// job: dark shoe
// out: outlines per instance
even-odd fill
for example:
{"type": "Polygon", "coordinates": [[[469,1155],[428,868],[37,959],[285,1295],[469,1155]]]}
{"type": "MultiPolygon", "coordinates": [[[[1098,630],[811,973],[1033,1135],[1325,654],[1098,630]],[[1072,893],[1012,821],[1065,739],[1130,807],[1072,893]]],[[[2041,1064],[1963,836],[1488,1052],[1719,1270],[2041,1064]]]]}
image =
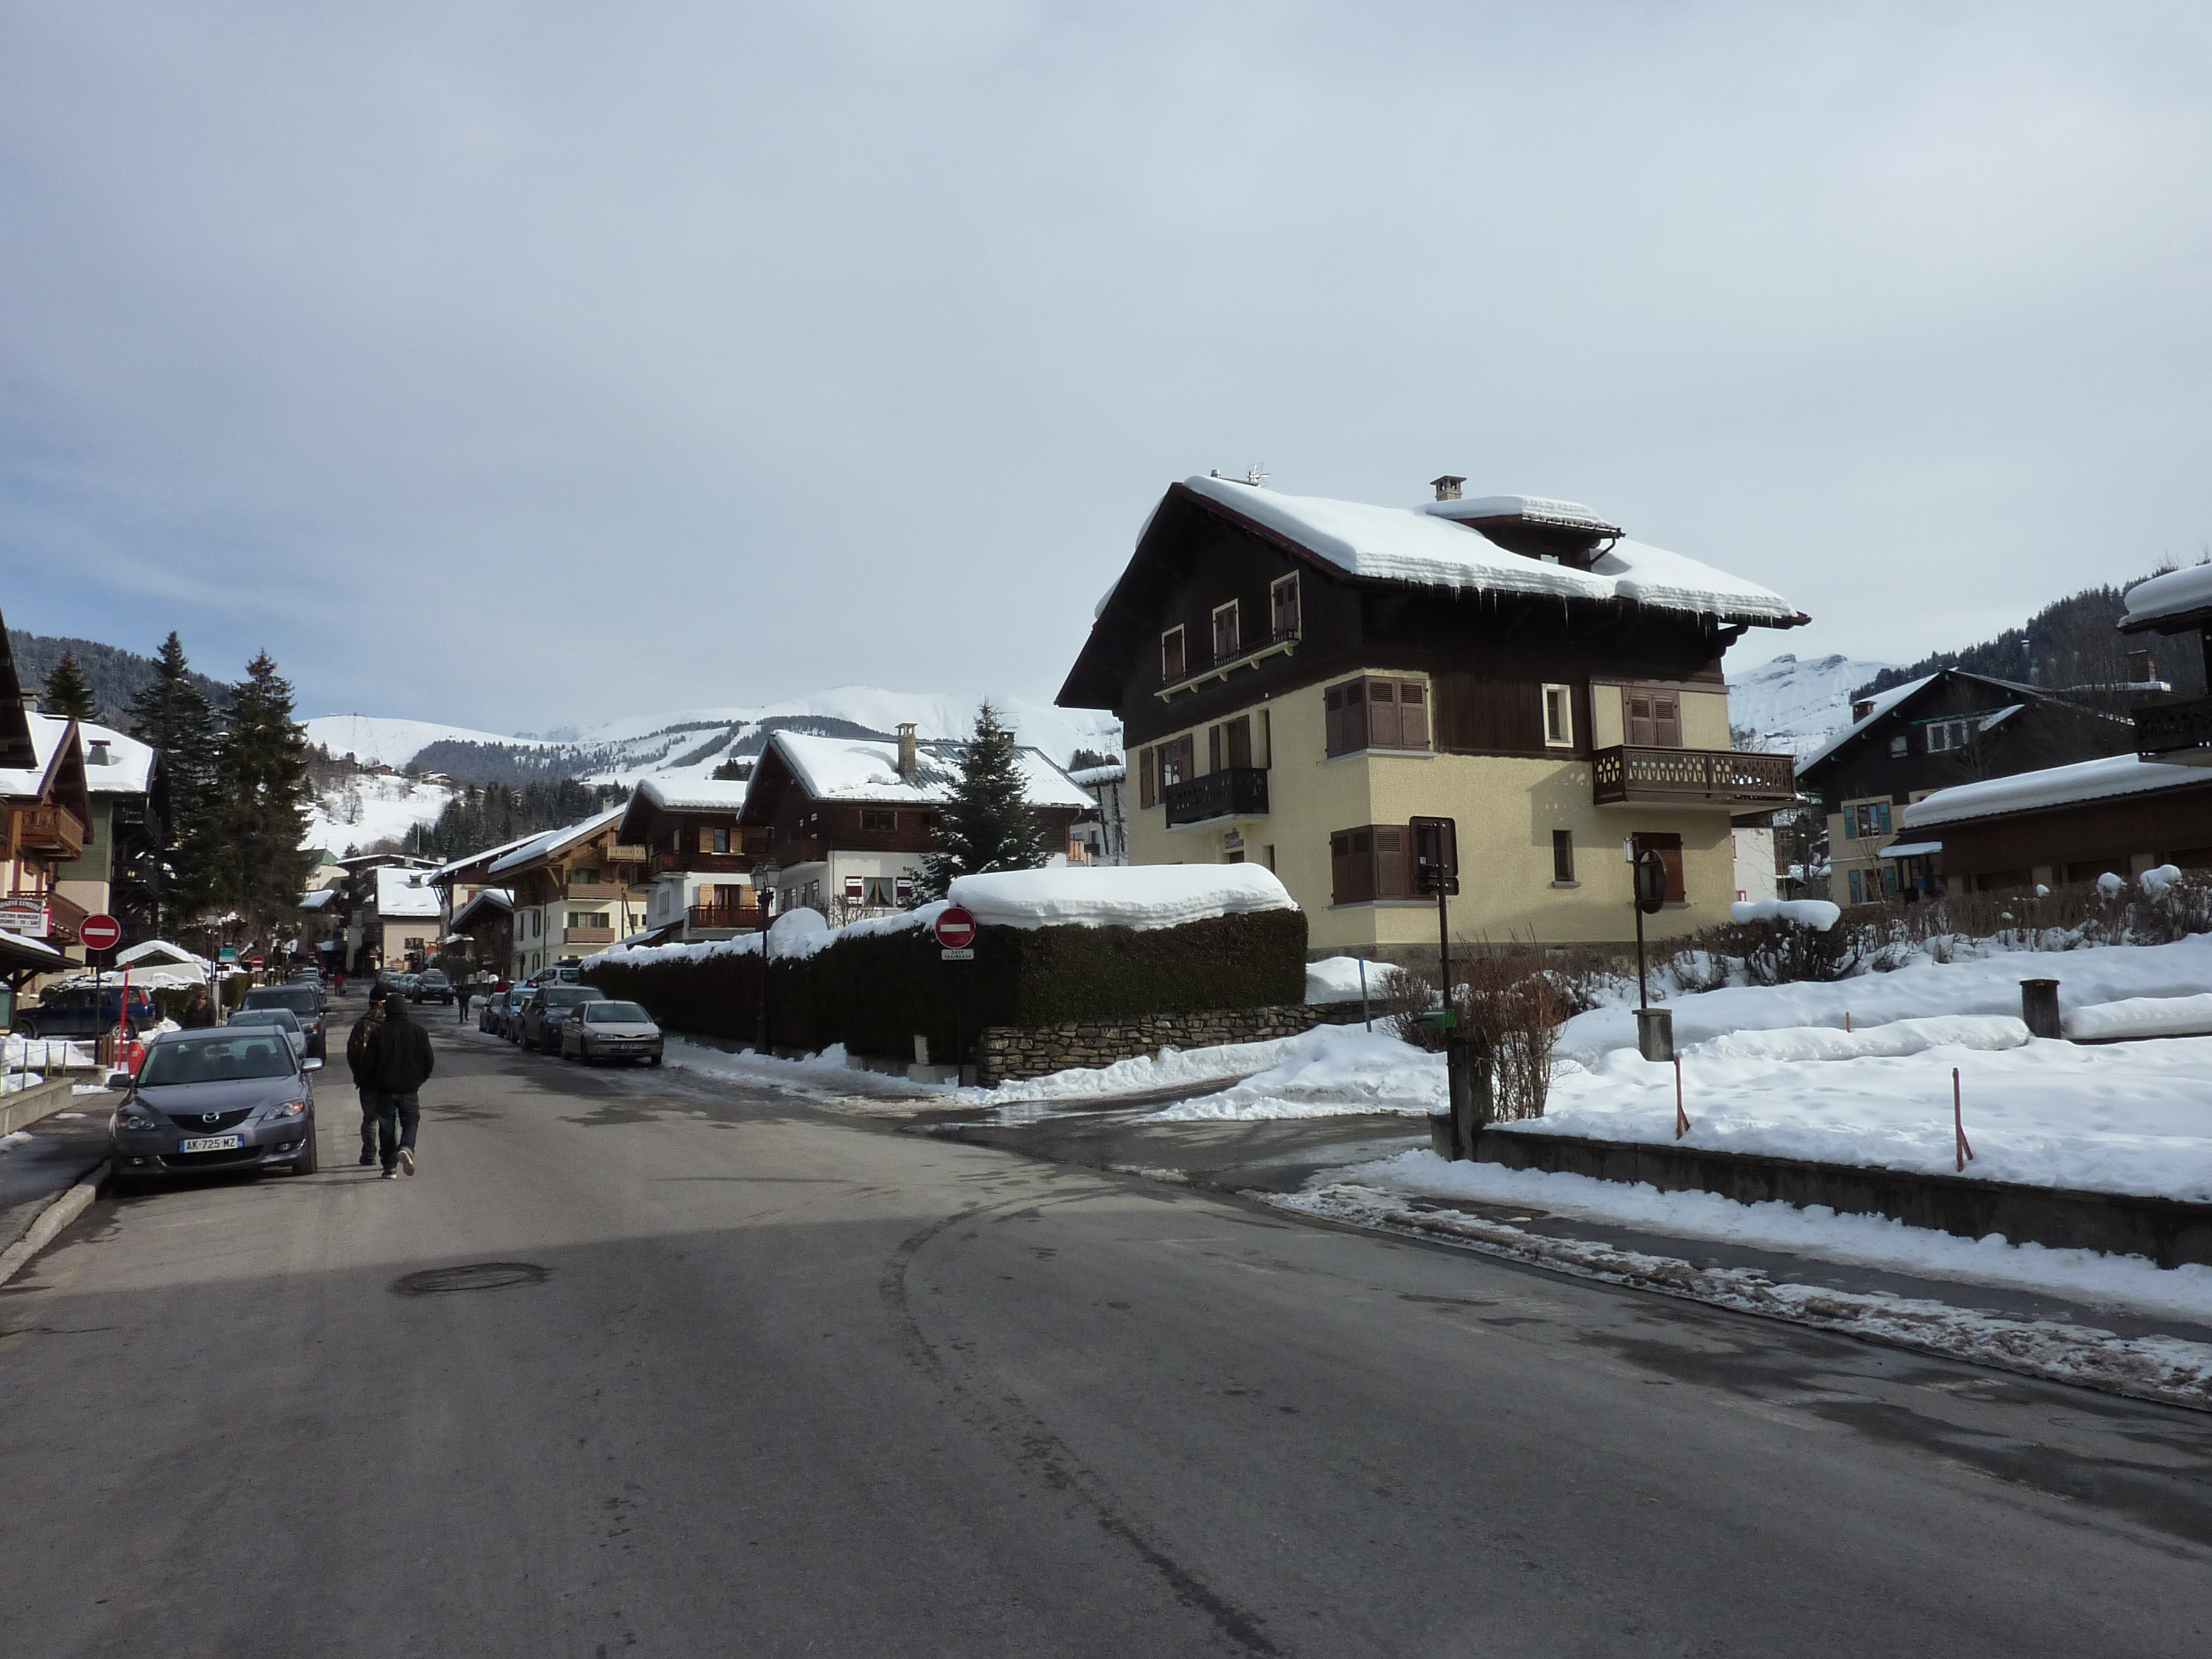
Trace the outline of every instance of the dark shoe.
{"type": "Polygon", "coordinates": [[[416,1174],[416,1156],[412,1148],[404,1147],[399,1152],[400,1166],[405,1175],[410,1177],[416,1174]]]}
{"type": "Polygon", "coordinates": [[[364,1148],[361,1154],[359,1161],[360,1164],[365,1167],[377,1163],[377,1154],[373,1148],[364,1148]]]}
{"type": "Polygon", "coordinates": [[[398,1178],[398,1170],[394,1167],[386,1167],[381,1171],[380,1178],[388,1180],[398,1178]]]}

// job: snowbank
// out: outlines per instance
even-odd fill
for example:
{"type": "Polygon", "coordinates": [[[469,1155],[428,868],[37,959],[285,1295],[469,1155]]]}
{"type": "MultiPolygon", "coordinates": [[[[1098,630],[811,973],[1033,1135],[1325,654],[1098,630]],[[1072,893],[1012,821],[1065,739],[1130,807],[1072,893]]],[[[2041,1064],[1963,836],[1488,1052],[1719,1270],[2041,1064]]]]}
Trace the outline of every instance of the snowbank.
{"type": "Polygon", "coordinates": [[[1419,1050],[1389,1034],[1344,1026],[1322,1026],[1286,1042],[1275,1065],[1219,1093],[1176,1103],[1152,1115],[1153,1121],[1175,1121],[1281,1119],[1384,1112],[1425,1115],[1442,1106],[1445,1097],[1443,1056],[1419,1050]]]}
{"type": "Polygon", "coordinates": [[[1730,919],[1738,923],[1777,920],[1824,932],[1832,927],[1840,917],[1840,908],[1831,902],[1821,900],[1762,900],[1734,902],[1730,906],[1730,919]]]}
{"type": "Polygon", "coordinates": [[[1334,957],[1307,964],[1305,1001],[1310,1004],[1358,1001],[1364,995],[1371,1000],[1379,994],[1386,964],[1352,957],[1334,957]]]}
{"type": "Polygon", "coordinates": [[[1125,926],[1140,929],[1163,928],[1225,915],[1297,908],[1274,873],[1256,864],[1218,866],[1085,866],[971,875],[956,878],[948,890],[949,901],[970,911],[980,924],[1032,929],[1057,925],[1125,926]]]}
{"type": "Polygon", "coordinates": [[[2072,1009],[2063,1013],[2063,1028],[2069,1039],[2104,1040],[2212,1033],[2212,992],[2194,996],[2131,998],[2072,1009]]]}

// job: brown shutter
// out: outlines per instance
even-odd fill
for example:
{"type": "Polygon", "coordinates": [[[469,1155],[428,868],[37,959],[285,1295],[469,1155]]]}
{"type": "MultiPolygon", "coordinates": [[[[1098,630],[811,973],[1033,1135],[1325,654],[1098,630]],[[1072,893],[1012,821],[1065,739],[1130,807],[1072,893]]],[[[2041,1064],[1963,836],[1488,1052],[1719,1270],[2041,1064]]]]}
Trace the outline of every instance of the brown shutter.
{"type": "Polygon", "coordinates": [[[1650,746],[1653,741],[1653,725],[1651,699],[1646,695],[1630,694],[1626,698],[1626,740],[1630,746],[1650,746]]]}
{"type": "Polygon", "coordinates": [[[1399,746],[1409,750],[1427,750],[1430,746],[1429,724],[1425,689],[1419,681],[1406,681],[1398,685],[1399,746]]]}
{"type": "Polygon", "coordinates": [[[1680,747],[1682,743],[1679,698],[1675,694],[1657,694],[1651,698],[1655,742],[1657,746],[1680,747]]]}
{"type": "Polygon", "coordinates": [[[1345,704],[1342,736],[1344,748],[1339,752],[1353,752],[1369,747],[1368,712],[1364,697],[1364,681],[1354,680],[1345,684],[1342,689],[1345,704]]]}
{"type": "Polygon", "coordinates": [[[1332,902],[1340,904],[1353,902],[1354,867],[1351,847],[1352,837],[1348,832],[1338,832],[1330,836],[1332,890],[1332,902]]]}
{"type": "Polygon", "coordinates": [[[1253,765],[1253,745],[1250,718],[1247,715],[1226,723],[1225,761],[1230,768],[1248,769],[1253,765]]]}
{"type": "Polygon", "coordinates": [[[1370,679],[1364,684],[1367,710],[1367,748],[1395,749],[1401,746],[1395,682],[1383,679],[1370,679]]]}
{"type": "Polygon", "coordinates": [[[1334,686],[1325,690],[1324,699],[1325,756],[1335,756],[1346,751],[1344,738],[1344,687],[1334,686]]]}
{"type": "Polygon", "coordinates": [[[1208,727],[1208,772],[1216,772],[1222,769],[1224,763],[1223,727],[1218,724],[1208,727]]]}
{"type": "Polygon", "coordinates": [[[1149,809],[1158,805],[1158,756],[1156,750],[1149,746],[1140,750],[1139,757],[1140,808],[1149,809]]]}
{"type": "Polygon", "coordinates": [[[1407,897],[1409,893],[1407,854],[1408,830],[1395,825],[1376,827],[1373,831],[1375,847],[1373,893],[1379,899],[1407,897]]]}

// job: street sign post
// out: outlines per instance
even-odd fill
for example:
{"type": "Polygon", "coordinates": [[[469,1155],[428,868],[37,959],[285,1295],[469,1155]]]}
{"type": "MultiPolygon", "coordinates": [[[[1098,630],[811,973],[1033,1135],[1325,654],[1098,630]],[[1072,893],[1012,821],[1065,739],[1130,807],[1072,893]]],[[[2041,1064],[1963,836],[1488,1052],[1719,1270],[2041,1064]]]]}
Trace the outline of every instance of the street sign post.
{"type": "MultiPolygon", "coordinates": [[[[957,905],[948,905],[939,915],[934,924],[934,934],[940,946],[940,959],[946,962],[973,961],[975,953],[972,947],[978,930],[973,914],[957,905]]],[[[963,1024],[963,975],[956,971],[952,977],[953,1025],[953,1055],[956,1084],[966,1084],[963,1024]]]]}
{"type": "Polygon", "coordinates": [[[112,916],[105,913],[87,915],[78,927],[79,939],[88,951],[107,951],[119,944],[122,934],[121,924],[112,916]]]}
{"type": "Polygon", "coordinates": [[[1449,939],[1448,897],[1460,893],[1456,854],[1455,820],[1449,817],[1416,817],[1410,819],[1413,890],[1416,896],[1435,895],[1438,907],[1440,951],[1440,988],[1445,1010],[1452,1007],[1449,939]]]}

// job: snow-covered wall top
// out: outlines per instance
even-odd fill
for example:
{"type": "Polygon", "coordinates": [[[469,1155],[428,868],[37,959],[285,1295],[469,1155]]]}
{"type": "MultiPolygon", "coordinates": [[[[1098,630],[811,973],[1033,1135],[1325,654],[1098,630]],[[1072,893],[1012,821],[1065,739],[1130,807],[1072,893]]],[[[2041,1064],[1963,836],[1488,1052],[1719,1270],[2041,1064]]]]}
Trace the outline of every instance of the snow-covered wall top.
{"type": "Polygon", "coordinates": [[[1622,538],[1586,572],[1510,552],[1474,529],[1430,509],[1465,514],[1466,501],[1429,503],[1411,509],[1287,495],[1224,479],[1196,476],[1185,481],[1187,488],[1251,520],[1266,526],[1352,574],[1369,579],[1489,591],[1631,602],[1768,625],[1790,625],[1800,618],[1796,607],[1770,589],[1672,552],[1622,538]]]}
{"type": "Polygon", "coordinates": [[[2212,562],[2154,576],[2128,589],[2124,596],[2125,609],[2121,625],[2124,629],[2212,607],[2212,562]]]}
{"type": "Polygon", "coordinates": [[[1222,916],[1298,908],[1274,874],[1260,865],[1084,866],[970,875],[957,878],[947,890],[951,902],[969,910],[981,925],[1033,929],[1058,925],[1122,926],[1142,929],[1166,927],[1222,916]]]}
{"type": "Polygon", "coordinates": [[[1936,792],[1904,808],[1899,821],[1904,829],[1923,830],[1949,823],[2097,799],[2212,783],[2212,774],[2202,769],[2143,761],[2125,754],[1961,785],[1936,792]]]}

